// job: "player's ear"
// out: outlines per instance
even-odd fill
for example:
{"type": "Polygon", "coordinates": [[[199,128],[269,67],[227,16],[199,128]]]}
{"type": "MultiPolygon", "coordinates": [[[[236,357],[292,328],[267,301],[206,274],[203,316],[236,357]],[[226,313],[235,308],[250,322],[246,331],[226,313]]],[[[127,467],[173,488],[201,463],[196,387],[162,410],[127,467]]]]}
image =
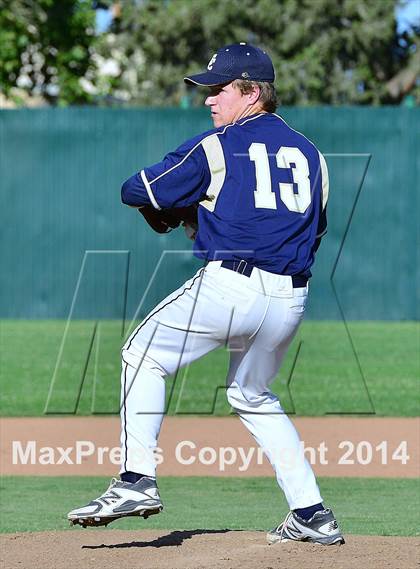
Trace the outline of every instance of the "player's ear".
{"type": "Polygon", "coordinates": [[[252,105],[256,103],[259,100],[261,92],[260,88],[258,85],[254,84],[252,87],[252,89],[248,94],[249,100],[249,104],[252,105]]]}

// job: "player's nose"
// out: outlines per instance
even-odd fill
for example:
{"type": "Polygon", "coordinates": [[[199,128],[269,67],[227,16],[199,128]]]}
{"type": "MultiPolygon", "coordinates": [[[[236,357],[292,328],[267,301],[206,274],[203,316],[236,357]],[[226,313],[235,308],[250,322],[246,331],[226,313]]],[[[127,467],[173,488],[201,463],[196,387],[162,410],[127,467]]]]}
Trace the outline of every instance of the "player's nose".
{"type": "Polygon", "coordinates": [[[215,104],[215,96],[213,95],[208,95],[205,100],[205,104],[206,106],[210,106],[215,104]]]}

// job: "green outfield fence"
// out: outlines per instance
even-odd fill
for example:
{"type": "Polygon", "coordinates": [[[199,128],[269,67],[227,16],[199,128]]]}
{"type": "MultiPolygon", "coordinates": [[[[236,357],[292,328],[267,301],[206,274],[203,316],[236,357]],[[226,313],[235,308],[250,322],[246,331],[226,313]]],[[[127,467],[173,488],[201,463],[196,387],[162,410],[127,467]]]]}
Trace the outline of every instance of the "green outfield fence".
{"type": "MultiPolygon", "coordinates": [[[[146,227],[138,213],[120,203],[121,182],[135,171],[156,161],[187,138],[211,128],[207,110],[70,108],[66,109],[0,110],[1,272],[0,318],[67,318],[71,309],[74,318],[112,318],[131,317],[142,298],[141,315],[201,266],[190,254],[191,245],[180,230],[166,236],[158,236],[146,227]]],[[[285,108],[278,111],[295,128],[314,141],[326,157],[330,172],[329,229],[319,252],[311,286],[312,292],[308,317],[318,319],[353,319],[412,320],[418,317],[419,260],[418,233],[420,150],[419,126],[420,108],[322,108],[285,108]]]]}

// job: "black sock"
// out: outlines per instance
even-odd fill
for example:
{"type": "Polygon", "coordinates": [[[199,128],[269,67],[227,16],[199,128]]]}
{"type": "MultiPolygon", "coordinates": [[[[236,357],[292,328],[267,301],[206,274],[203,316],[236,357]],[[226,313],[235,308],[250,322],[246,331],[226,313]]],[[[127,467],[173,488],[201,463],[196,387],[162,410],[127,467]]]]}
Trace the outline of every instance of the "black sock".
{"type": "Polygon", "coordinates": [[[120,475],[120,479],[125,482],[134,483],[138,482],[139,480],[145,476],[144,474],[129,471],[125,472],[120,475]]]}
{"type": "Polygon", "coordinates": [[[308,521],[317,511],[321,511],[325,509],[322,503],[319,503],[305,508],[295,509],[294,511],[298,516],[306,521],[308,521]]]}

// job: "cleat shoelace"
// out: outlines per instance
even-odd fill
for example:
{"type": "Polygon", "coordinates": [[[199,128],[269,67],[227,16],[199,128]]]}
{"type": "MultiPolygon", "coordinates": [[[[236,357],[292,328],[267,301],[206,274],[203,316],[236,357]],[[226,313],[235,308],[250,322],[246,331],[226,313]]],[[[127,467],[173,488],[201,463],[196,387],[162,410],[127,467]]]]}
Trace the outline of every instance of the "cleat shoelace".
{"type": "Polygon", "coordinates": [[[283,538],[283,535],[286,528],[287,524],[293,513],[290,511],[287,515],[285,519],[282,524],[280,524],[276,530],[276,534],[281,528],[280,535],[280,540],[284,539],[283,538]]]}

